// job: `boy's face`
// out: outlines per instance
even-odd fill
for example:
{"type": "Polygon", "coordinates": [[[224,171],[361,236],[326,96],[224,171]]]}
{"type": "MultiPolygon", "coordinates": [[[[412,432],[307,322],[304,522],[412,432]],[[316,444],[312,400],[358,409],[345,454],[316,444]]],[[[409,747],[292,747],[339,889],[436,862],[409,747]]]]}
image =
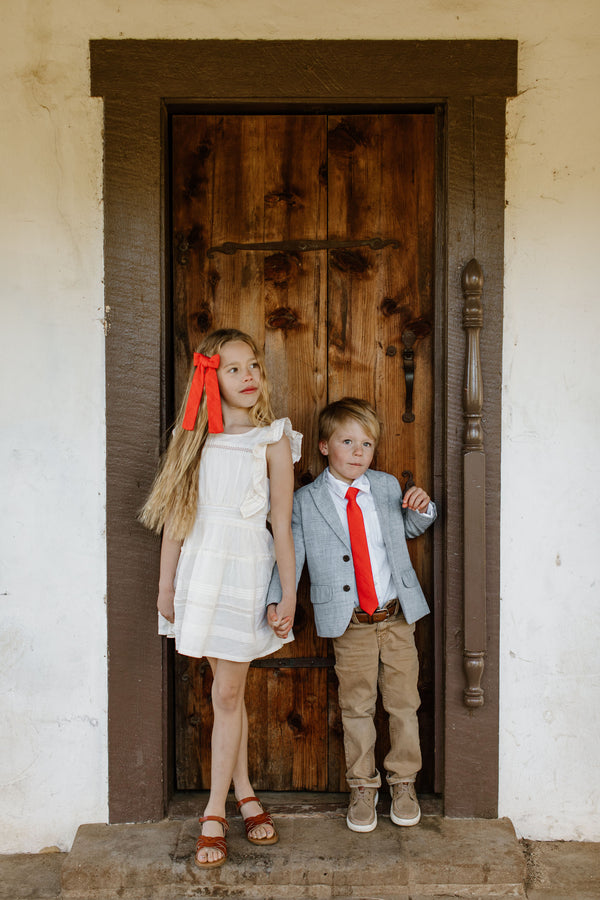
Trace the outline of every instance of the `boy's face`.
{"type": "Polygon", "coordinates": [[[345,483],[350,484],[369,468],[375,452],[375,443],[373,439],[355,419],[347,419],[334,430],[328,441],[319,441],[319,448],[321,453],[328,458],[329,467],[332,475],[345,483]]]}

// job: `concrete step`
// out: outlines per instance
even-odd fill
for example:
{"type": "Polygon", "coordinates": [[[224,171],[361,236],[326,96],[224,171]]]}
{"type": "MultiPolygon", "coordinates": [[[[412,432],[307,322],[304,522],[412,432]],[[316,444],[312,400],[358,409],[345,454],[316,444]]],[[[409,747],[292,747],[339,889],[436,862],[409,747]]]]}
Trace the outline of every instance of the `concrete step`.
{"type": "Polygon", "coordinates": [[[195,867],[193,857],[199,828],[196,817],[138,825],[84,825],[79,829],[73,847],[62,865],[61,900],[183,900],[189,898],[237,898],[267,900],[336,898],[340,900],[417,900],[465,897],[478,898],[525,897],[526,857],[509,820],[454,820],[426,814],[418,826],[403,829],[393,825],[387,815],[380,815],[377,830],[368,834],[354,834],[347,829],[343,815],[296,815],[277,815],[277,826],[281,839],[277,845],[261,848],[246,841],[240,816],[231,816],[228,841],[229,855],[224,867],[203,871],[195,867]]]}

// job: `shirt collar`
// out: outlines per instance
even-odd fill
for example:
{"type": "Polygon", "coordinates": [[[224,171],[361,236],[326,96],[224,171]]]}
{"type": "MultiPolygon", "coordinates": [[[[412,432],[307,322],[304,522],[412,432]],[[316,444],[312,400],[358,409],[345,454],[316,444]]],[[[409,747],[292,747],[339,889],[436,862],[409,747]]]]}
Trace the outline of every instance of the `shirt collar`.
{"type": "Polygon", "coordinates": [[[355,487],[366,493],[371,493],[371,485],[365,473],[353,481],[351,485],[336,478],[332,474],[328,466],[325,472],[325,476],[327,484],[333,491],[344,499],[349,486],[355,487]]]}

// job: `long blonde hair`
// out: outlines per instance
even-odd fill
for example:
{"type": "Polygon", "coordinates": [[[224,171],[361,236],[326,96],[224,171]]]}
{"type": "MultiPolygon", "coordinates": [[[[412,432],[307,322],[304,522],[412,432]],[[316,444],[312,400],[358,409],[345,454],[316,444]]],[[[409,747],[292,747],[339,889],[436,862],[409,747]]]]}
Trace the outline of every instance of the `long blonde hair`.
{"type": "MultiPolygon", "coordinates": [[[[149,496],[139,516],[140,522],[158,533],[165,527],[170,539],[183,540],[190,533],[195,519],[198,500],[198,475],[202,451],[208,436],[208,420],[205,391],[202,398],[194,430],[188,431],[182,428],[189,391],[195,370],[192,365],[184,398],[179,410],[167,450],[164,455],[149,496]]],[[[250,347],[259,364],[261,379],[258,398],[255,404],[249,411],[250,419],[255,426],[271,424],[275,418],[271,407],[269,386],[265,370],[263,356],[253,339],[246,333],[233,329],[219,329],[207,335],[199,345],[197,352],[209,357],[220,352],[223,346],[232,341],[242,341],[250,347]]]]}

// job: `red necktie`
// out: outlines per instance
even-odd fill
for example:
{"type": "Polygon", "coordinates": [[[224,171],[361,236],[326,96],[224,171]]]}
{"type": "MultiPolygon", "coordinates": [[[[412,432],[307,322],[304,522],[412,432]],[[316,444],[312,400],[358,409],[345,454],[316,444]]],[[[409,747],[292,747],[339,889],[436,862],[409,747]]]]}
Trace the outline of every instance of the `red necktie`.
{"type": "Polygon", "coordinates": [[[360,607],[371,616],[378,607],[378,601],[375,589],[363,517],[362,512],[356,500],[359,489],[351,486],[347,491],[345,496],[348,501],[347,508],[347,515],[355,574],[360,607]]]}

